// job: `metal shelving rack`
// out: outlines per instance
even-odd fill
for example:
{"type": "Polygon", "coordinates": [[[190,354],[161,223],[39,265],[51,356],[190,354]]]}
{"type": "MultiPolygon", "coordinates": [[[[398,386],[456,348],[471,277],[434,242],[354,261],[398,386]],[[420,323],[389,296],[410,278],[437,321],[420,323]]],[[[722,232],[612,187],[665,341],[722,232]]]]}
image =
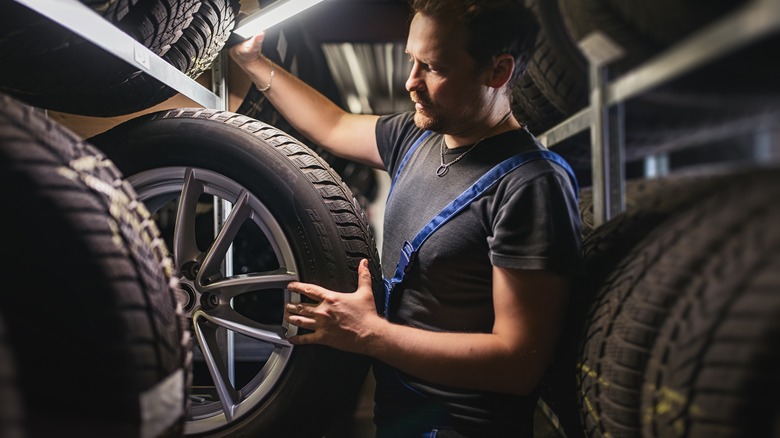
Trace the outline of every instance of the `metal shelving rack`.
{"type": "Polygon", "coordinates": [[[219,108],[223,106],[226,94],[218,95],[204,87],[188,76],[171,65],[144,46],[103,18],[78,0],[15,0],[65,27],[89,41],[150,75],[206,108],[219,108]]]}
{"type": "MultiPolygon", "coordinates": [[[[713,60],[738,50],[754,42],[780,31],[780,0],[754,0],[744,6],[613,81],[607,81],[606,66],[619,57],[622,49],[600,34],[593,34],[579,43],[589,63],[590,105],[539,136],[540,141],[549,147],[585,130],[590,129],[592,155],[594,224],[599,225],[624,209],[624,115],[623,105],[625,101],[713,60]]],[[[88,40],[142,70],[206,108],[223,109],[227,108],[227,86],[224,79],[225,62],[221,55],[213,65],[213,91],[207,89],[174,67],[105,20],[78,0],[15,0],[59,23],[88,40]]]]}
{"type": "Polygon", "coordinates": [[[594,34],[581,41],[580,46],[589,63],[590,105],[539,136],[540,141],[549,147],[585,130],[590,129],[592,156],[594,225],[599,225],[624,209],[625,200],[624,151],[624,114],[623,105],[625,101],[673,79],[706,63],[736,51],[780,31],[780,0],[754,0],[720,20],[704,28],[657,56],[611,82],[607,81],[606,66],[621,55],[621,49],[602,35],[594,34]]]}

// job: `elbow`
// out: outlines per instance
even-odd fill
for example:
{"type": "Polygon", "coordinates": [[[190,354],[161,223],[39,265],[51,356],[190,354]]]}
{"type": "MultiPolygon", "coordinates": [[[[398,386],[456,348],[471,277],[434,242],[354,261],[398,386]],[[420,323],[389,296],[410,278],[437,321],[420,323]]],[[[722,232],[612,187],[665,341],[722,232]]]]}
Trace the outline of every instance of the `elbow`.
{"type": "Polygon", "coordinates": [[[541,381],[541,379],[531,379],[524,377],[518,377],[516,376],[508,387],[504,386],[504,390],[508,390],[511,394],[519,396],[527,396],[533,393],[537,388],[541,381]]]}
{"type": "Polygon", "coordinates": [[[532,394],[538,388],[541,383],[547,368],[540,361],[528,360],[533,358],[526,357],[525,360],[520,360],[514,361],[511,373],[505,377],[504,391],[507,391],[514,395],[525,396],[532,394]],[[508,386],[505,382],[509,382],[508,386]]]}

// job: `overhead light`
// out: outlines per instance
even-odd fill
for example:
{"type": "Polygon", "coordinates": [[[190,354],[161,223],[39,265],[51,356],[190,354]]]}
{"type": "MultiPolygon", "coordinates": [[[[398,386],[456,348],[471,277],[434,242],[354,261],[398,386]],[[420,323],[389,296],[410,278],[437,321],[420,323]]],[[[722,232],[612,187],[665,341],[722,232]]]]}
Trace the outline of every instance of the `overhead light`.
{"type": "Polygon", "coordinates": [[[239,22],[233,33],[245,38],[249,38],[273,26],[278,24],[299,13],[319,3],[324,0],[278,0],[278,1],[254,14],[250,15],[239,22]]]}

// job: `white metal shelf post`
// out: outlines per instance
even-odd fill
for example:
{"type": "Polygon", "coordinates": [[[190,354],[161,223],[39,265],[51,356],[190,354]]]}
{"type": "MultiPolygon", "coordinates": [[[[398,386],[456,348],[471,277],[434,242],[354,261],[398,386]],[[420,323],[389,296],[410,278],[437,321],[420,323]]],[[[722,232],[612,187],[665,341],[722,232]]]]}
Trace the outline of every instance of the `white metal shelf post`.
{"type": "Polygon", "coordinates": [[[725,56],[780,31],[780,0],[752,0],[721,19],[696,32],[691,36],[611,82],[607,79],[605,66],[619,55],[619,49],[607,39],[598,33],[588,36],[579,44],[589,63],[590,105],[537,137],[545,146],[550,147],[587,129],[591,130],[594,224],[598,225],[624,209],[624,160],[622,151],[624,146],[624,102],[701,66],[708,62],[725,56]]]}
{"type": "Polygon", "coordinates": [[[606,101],[606,92],[608,85],[607,64],[622,56],[623,50],[601,33],[594,33],[585,38],[579,45],[589,62],[591,158],[593,186],[592,202],[594,225],[600,225],[624,209],[624,188],[625,184],[624,165],[624,111],[622,102],[610,105],[606,101]]]}

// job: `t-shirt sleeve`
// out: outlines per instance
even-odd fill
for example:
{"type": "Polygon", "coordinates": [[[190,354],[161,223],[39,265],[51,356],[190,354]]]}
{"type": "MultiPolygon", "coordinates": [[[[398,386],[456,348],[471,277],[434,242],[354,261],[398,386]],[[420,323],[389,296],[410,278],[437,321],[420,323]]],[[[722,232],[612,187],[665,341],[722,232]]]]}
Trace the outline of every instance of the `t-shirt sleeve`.
{"type": "Polygon", "coordinates": [[[397,169],[404,155],[411,146],[416,138],[420,136],[420,129],[416,127],[413,120],[414,112],[405,112],[394,114],[380,116],[377,122],[375,130],[378,148],[381,157],[386,169],[392,177],[397,169]],[[399,147],[403,145],[406,147],[399,147]]]}
{"type": "Polygon", "coordinates": [[[576,196],[566,174],[562,171],[551,170],[535,176],[532,180],[523,182],[513,181],[503,187],[503,200],[500,205],[493,207],[497,210],[493,227],[493,234],[489,239],[491,261],[494,266],[519,269],[548,270],[559,273],[580,274],[582,269],[581,252],[581,223],[576,196]]]}

